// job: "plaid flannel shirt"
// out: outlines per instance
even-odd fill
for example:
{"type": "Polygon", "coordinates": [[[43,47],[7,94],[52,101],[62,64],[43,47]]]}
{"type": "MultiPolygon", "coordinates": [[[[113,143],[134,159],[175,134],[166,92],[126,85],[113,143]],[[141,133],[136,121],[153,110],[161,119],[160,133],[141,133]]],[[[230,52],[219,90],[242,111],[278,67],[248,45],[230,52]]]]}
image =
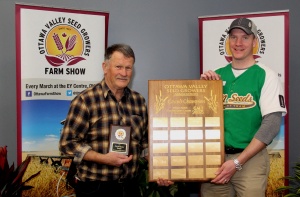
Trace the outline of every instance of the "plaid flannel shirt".
{"type": "Polygon", "coordinates": [[[131,178],[136,175],[138,166],[138,160],[142,153],[142,151],[147,152],[148,146],[148,116],[146,102],[142,95],[128,88],[125,88],[124,95],[119,102],[115,98],[103,79],[101,82],[85,90],[72,100],[70,107],[61,136],[59,145],[60,151],[64,154],[74,156],[74,161],[77,166],[77,176],[83,181],[92,180],[109,181],[121,178],[131,178]],[[134,157],[129,163],[125,163],[120,167],[111,166],[87,161],[83,160],[83,157],[88,150],[93,150],[102,154],[108,153],[109,147],[109,141],[110,127],[112,124],[117,125],[131,126],[131,132],[130,153],[134,157]]]}

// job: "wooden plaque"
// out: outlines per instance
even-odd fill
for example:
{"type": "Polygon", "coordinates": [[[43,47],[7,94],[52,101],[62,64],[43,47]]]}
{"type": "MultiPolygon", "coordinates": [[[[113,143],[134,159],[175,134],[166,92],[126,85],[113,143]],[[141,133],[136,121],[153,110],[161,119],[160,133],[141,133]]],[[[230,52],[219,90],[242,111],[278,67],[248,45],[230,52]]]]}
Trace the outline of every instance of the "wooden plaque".
{"type": "Polygon", "coordinates": [[[214,178],[216,170],[220,167],[224,160],[224,137],[223,114],[223,95],[222,90],[223,86],[221,80],[152,80],[148,81],[148,99],[149,121],[149,181],[156,181],[158,177],[175,181],[207,181],[214,178]]]}
{"type": "Polygon", "coordinates": [[[131,127],[129,126],[111,125],[110,131],[109,146],[109,152],[115,152],[126,155],[129,155],[129,148],[131,136],[131,127]]]}

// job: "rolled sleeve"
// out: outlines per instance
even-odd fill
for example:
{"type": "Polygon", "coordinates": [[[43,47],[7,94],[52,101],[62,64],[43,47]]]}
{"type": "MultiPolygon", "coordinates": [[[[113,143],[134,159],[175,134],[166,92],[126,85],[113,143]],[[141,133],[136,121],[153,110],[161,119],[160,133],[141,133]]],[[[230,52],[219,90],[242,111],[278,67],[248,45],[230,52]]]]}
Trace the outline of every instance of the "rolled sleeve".
{"type": "Polygon", "coordinates": [[[73,162],[77,165],[79,165],[83,159],[84,155],[90,150],[93,148],[89,147],[91,146],[85,145],[83,146],[79,149],[80,150],[75,152],[73,162]]]}

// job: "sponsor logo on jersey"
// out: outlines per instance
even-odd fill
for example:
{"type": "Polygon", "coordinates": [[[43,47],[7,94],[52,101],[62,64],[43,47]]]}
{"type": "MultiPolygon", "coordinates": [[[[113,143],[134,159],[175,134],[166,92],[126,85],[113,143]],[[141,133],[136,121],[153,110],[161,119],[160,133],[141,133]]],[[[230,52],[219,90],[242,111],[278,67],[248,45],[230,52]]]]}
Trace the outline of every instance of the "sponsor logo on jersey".
{"type": "Polygon", "coordinates": [[[249,92],[247,95],[243,96],[238,95],[237,93],[233,93],[229,98],[228,95],[229,94],[223,94],[223,97],[224,109],[230,110],[231,109],[246,109],[253,108],[255,105],[256,107],[256,103],[253,99],[253,97],[249,92]]]}

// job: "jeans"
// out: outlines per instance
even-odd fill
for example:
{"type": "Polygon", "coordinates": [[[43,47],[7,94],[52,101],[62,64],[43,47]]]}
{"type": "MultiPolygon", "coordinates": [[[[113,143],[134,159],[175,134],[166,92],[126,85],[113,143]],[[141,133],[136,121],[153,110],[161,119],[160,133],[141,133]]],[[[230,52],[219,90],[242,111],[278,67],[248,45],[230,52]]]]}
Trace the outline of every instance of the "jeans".
{"type": "Polygon", "coordinates": [[[78,182],[75,187],[76,197],[129,197],[141,197],[141,194],[140,194],[138,182],[135,180],[127,180],[123,182],[119,182],[118,180],[114,181],[89,181],[85,182],[81,181],[78,182]]]}

